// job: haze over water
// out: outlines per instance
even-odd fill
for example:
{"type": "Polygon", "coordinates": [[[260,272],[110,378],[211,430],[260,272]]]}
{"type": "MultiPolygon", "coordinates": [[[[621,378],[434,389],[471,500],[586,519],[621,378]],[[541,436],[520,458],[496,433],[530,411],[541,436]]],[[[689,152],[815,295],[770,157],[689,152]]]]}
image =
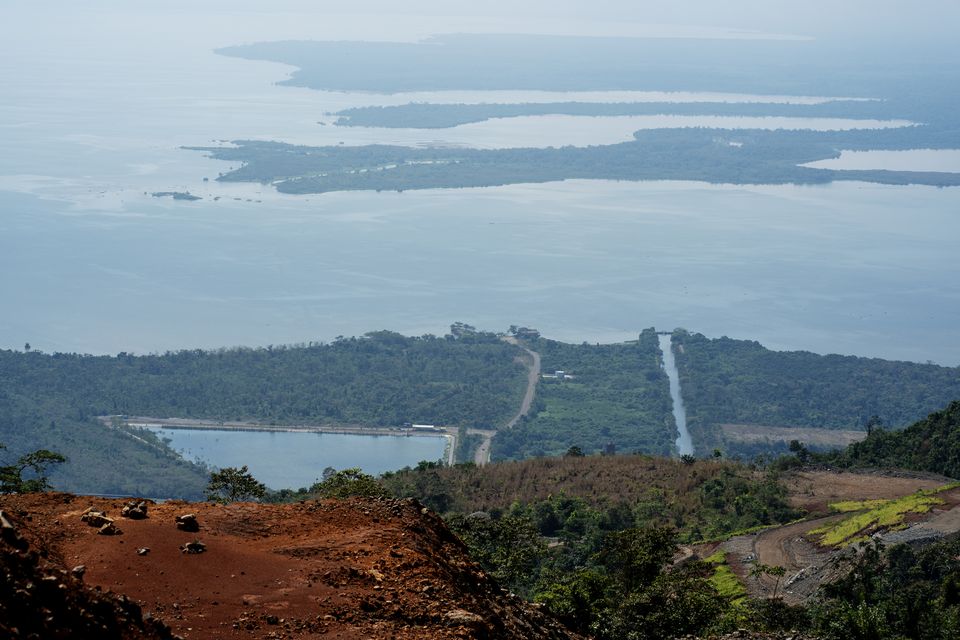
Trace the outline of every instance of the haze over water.
{"type": "MultiPolygon", "coordinates": [[[[211,180],[230,166],[178,147],[245,138],[307,143],[428,142],[437,140],[482,146],[505,146],[518,136],[515,124],[485,123],[442,132],[350,130],[317,125],[327,111],[406,99],[275,86],[290,71],[286,66],[217,56],[212,49],[242,42],[296,38],[385,38],[383,22],[362,24],[341,15],[326,21],[298,21],[295,12],[238,13],[225,20],[214,10],[194,9],[156,13],[115,4],[110,15],[65,4],[41,21],[41,8],[17,8],[36,28],[20,34],[12,21],[2,28],[0,70],[6,83],[0,113],[0,137],[7,151],[0,159],[0,347],[20,348],[26,341],[43,350],[108,353],[325,340],[385,328],[413,334],[441,333],[456,319],[497,331],[515,323],[536,327],[549,337],[577,342],[631,339],[645,326],[683,327],[709,335],[756,339],[769,347],[960,364],[956,318],[960,313],[960,263],[955,256],[960,190],[848,183],[811,187],[718,186],[675,182],[629,183],[585,181],[464,190],[283,196],[262,185],[219,184],[211,180]],[[205,198],[192,204],[151,198],[143,192],[188,190],[205,198]]],[[[564,128],[562,117],[528,122],[525,144],[601,144],[624,139],[637,125],[599,117],[587,127],[564,128]]],[[[402,16],[389,24],[394,39],[412,40],[432,33],[465,31],[473,22],[463,17],[402,16]]],[[[619,35],[624,27],[598,21],[581,28],[619,35]]],[[[576,32],[578,22],[548,25],[551,30],[576,32]]],[[[493,32],[504,25],[478,23],[493,32]]]]}

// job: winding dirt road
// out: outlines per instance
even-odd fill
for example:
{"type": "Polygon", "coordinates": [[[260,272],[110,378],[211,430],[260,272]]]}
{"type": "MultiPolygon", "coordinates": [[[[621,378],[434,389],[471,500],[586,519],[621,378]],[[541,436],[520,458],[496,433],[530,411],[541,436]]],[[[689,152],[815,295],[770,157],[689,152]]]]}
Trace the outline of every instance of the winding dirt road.
{"type": "MultiPolygon", "coordinates": [[[[503,338],[504,341],[523,349],[529,357],[528,368],[527,388],[518,412],[503,428],[509,429],[515,426],[531,409],[541,372],[541,359],[540,354],[522,345],[515,337],[508,336],[503,338]]],[[[472,432],[483,436],[483,440],[475,452],[474,461],[479,467],[487,464],[490,460],[492,440],[497,431],[484,431],[476,430],[472,432]]]]}
{"type": "Polygon", "coordinates": [[[505,428],[509,429],[516,425],[522,417],[528,414],[535,396],[536,386],[540,378],[541,372],[541,357],[538,353],[522,345],[521,346],[515,337],[505,337],[504,341],[514,345],[519,346],[526,352],[531,359],[529,364],[527,388],[519,411],[507,424],[505,428]]]}

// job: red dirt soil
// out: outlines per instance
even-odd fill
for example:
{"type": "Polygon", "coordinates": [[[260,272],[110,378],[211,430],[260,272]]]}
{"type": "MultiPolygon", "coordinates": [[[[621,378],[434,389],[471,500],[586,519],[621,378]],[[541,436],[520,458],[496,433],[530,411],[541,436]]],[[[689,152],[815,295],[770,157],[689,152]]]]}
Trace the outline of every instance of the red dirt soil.
{"type": "Polygon", "coordinates": [[[950,478],[933,474],[905,472],[898,473],[886,472],[871,473],[850,471],[846,472],[808,470],[785,475],[784,482],[787,487],[791,505],[815,513],[828,513],[830,503],[851,500],[888,499],[900,498],[922,489],[930,490],[952,482],[950,478]]]}
{"type": "Polygon", "coordinates": [[[466,549],[438,517],[413,500],[311,501],[293,505],[227,504],[169,502],[149,505],[148,519],[134,520],[119,517],[125,501],[81,497],[62,493],[0,497],[0,509],[15,515],[19,533],[63,570],[85,564],[84,584],[129,597],[184,638],[357,638],[488,638],[578,638],[538,608],[506,593],[469,558],[466,549]],[[88,507],[108,512],[123,535],[105,536],[79,518],[88,507]],[[185,513],[195,513],[201,529],[194,534],[176,529],[175,518],[185,513]],[[207,545],[204,554],[181,553],[181,545],[198,540],[207,545]],[[138,548],[149,548],[147,555],[137,555],[138,548]]]}

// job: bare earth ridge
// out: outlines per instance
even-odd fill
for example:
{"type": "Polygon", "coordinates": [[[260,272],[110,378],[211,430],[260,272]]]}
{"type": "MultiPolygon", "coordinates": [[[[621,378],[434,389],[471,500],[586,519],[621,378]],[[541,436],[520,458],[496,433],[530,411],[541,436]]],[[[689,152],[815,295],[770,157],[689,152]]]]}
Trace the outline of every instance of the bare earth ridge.
{"type": "Polygon", "coordinates": [[[572,639],[577,637],[535,606],[505,592],[467,556],[466,549],[437,516],[413,500],[383,500],[311,501],[290,505],[186,503],[176,501],[148,505],[148,518],[135,520],[119,516],[125,502],[53,493],[0,497],[0,510],[16,515],[22,537],[64,571],[84,564],[83,584],[125,596],[184,638],[346,638],[477,638],[572,639]],[[89,507],[108,513],[123,534],[101,535],[80,518],[89,507]],[[196,533],[176,528],[176,516],[193,513],[201,527],[196,533]],[[203,553],[182,553],[181,546],[197,541],[206,546],[203,553]]]}

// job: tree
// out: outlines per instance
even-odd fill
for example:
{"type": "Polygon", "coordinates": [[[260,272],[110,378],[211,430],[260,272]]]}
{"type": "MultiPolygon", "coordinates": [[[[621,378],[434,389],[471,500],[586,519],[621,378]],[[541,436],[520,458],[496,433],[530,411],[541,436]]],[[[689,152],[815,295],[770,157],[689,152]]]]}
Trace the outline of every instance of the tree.
{"type": "Polygon", "coordinates": [[[676,532],[668,527],[653,527],[628,529],[609,534],[598,558],[622,587],[623,592],[632,592],[647,588],[670,562],[677,550],[676,532]]]}
{"type": "Polygon", "coordinates": [[[332,498],[343,499],[351,497],[388,497],[389,493],[384,488],[374,477],[362,472],[360,468],[355,467],[338,471],[331,475],[324,472],[324,480],[315,484],[310,488],[310,492],[322,498],[332,498]]]}
{"type": "Polygon", "coordinates": [[[546,546],[537,528],[529,517],[522,515],[507,515],[497,519],[487,516],[463,516],[458,514],[448,519],[447,524],[469,548],[471,556],[487,571],[497,579],[522,593],[529,591],[536,576],[535,569],[542,559],[546,546]]]}
{"type": "Polygon", "coordinates": [[[565,454],[565,457],[584,457],[584,453],[580,446],[575,445],[570,447],[565,454]]]}
{"type": "Polygon", "coordinates": [[[795,453],[798,460],[801,464],[805,464],[808,462],[810,455],[808,450],[804,444],[798,440],[795,439],[790,441],[789,446],[789,450],[794,453],[795,453]]]}
{"type": "MultiPolygon", "coordinates": [[[[10,465],[0,466],[0,493],[22,493],[41,492],[50,488],[46,473],[51,465],[62,463],[66,461],[66,457],[58,453],[43,449],[39,449],[19,457],[15,463],[10,465]],[[30,471],[33,477],[24,478],[24,473],[30,471]]],[[[0,443],[0,449],[6,449],[4,445],[0,443]]]]}
{"type": "Polygon", "coordinates": [[[750,575],[758,579],[763,575],[768,575],[776,578],[772,596],[772,599],[777,599],[780,582],[786,572],[785,568],[780,566],[772,566],[757,562],[752,570],[751,569],[750,575]]]}
{"type": "Polygon", "coordinates": [[[883,429],[883,419],[877,415],[873,415],[866,421],[865,428],[868,435],[872,434],[874,430],[883,429]]]}
{"type": "Polygon", "coordinates": [[[265,485],[257,481],[249,472],[247,466],[243,464],[241,468],[227,467],[212,473],[205,494],[208,500],[223,503],[242,501],[258,501],[266,495],[267,490],[265,485]]]}

